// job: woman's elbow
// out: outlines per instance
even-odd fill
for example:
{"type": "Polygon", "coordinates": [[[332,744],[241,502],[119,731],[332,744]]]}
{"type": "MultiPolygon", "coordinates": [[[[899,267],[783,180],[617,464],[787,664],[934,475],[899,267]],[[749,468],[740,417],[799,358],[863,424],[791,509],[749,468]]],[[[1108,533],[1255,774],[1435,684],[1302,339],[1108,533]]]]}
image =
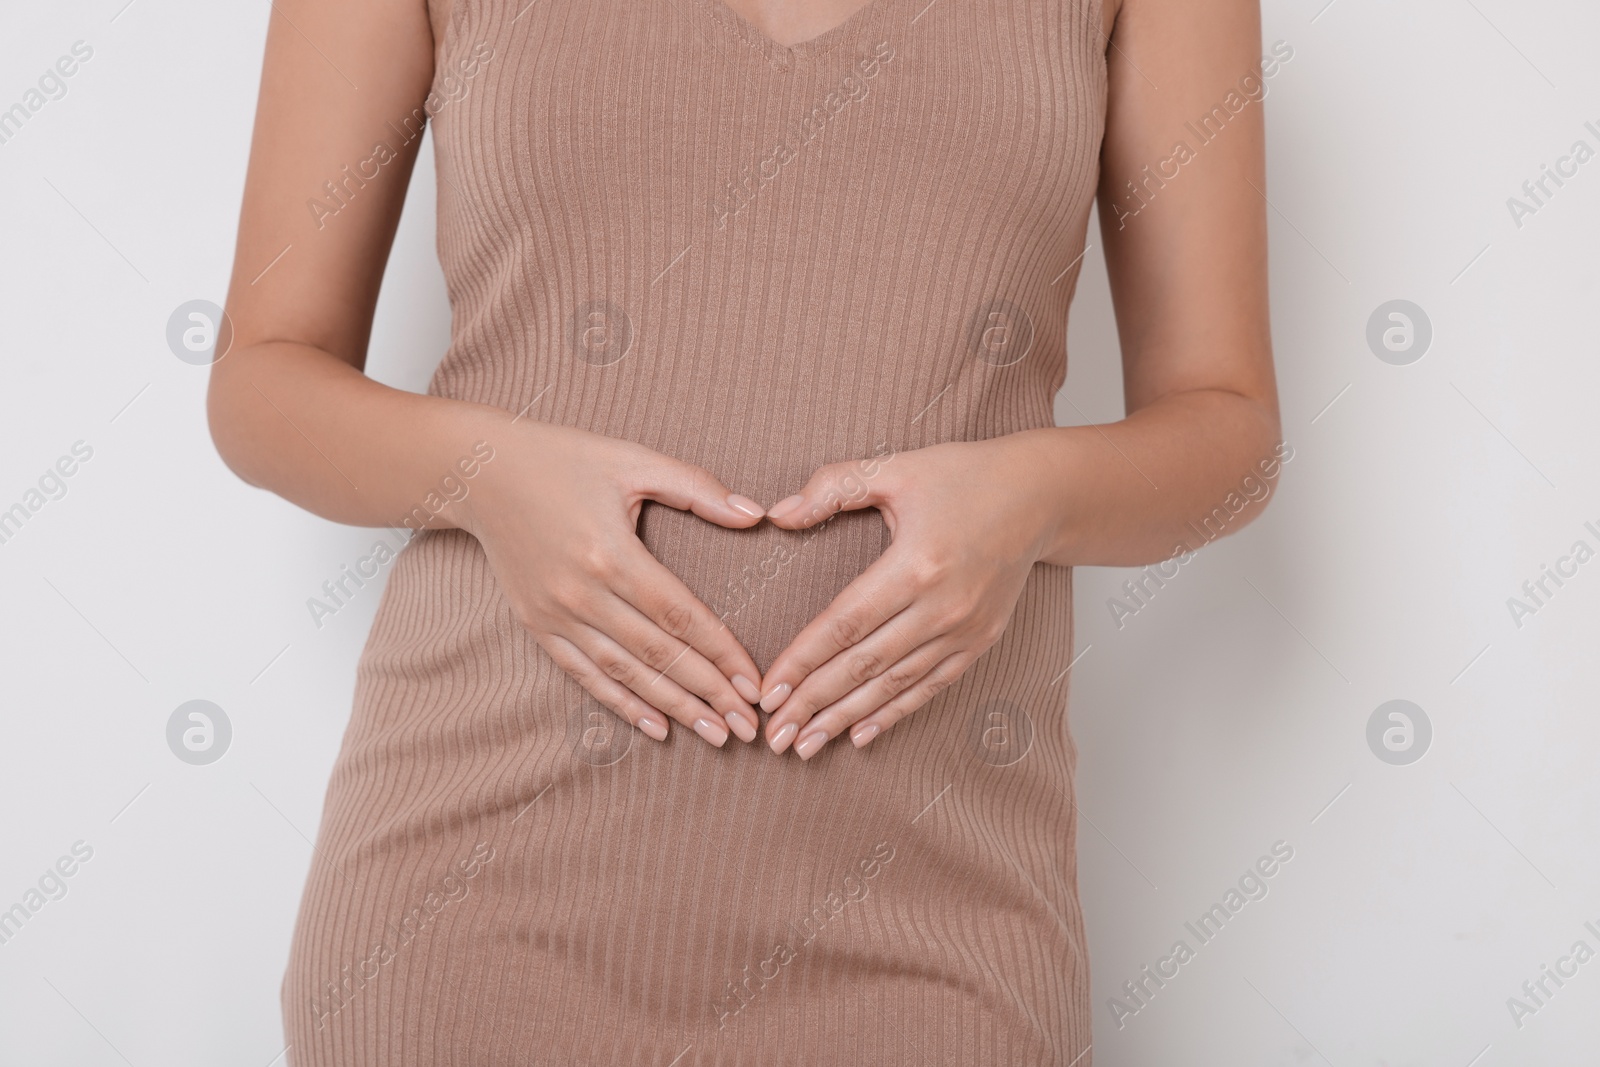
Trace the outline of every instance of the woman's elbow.
{"type": "Polygon", "coordinates": [[[217,453],[229,470],[247,484],[260,488],[260,483],[252,474],[254,467],[253,437],[247,430],[247,420],[244,413],[248,403],[242,393],[250,388],[248,381],[220,362],[212,366],[206,397],[206,410],[209,433],[217,453]]]}

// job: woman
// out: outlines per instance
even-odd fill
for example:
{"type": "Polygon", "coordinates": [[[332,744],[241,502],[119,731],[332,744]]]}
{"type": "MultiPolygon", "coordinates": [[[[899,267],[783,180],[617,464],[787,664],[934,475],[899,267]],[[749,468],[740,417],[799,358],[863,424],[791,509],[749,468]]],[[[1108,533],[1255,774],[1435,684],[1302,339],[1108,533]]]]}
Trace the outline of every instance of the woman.
{"type": "Polygon", "coordinates": [[[276,0],[231,291],[234,350],[214,368],[209,409],[219,451],[239,476],[337,522],[421,530],[397,558],[360,667],[354,711],[333,776],[282,992],[292,1064],[1090,1064],[1089,979],[1074,860],[1073,748],[1065,722],[1072,565],[1144,565],[1190,549],[1188,528],[1272,451],[1279,430],[1267,327],[1261,107],[1225,108],[1220,133],[1202,146],[1185,129],[1259,72],[1258,14],[1250,0],[445,0],[276,0]],[[440,187],[438,248],[452,300],[452,339],[425,397],[385,388],[362,374],[374,304],[425,116],[432,119],[440,187]],[[1096,190],[1123,351],[1128,418],[1102,427],[1055,428],[1051,406],[1065,374],[1065,324],[1096,190]]]}

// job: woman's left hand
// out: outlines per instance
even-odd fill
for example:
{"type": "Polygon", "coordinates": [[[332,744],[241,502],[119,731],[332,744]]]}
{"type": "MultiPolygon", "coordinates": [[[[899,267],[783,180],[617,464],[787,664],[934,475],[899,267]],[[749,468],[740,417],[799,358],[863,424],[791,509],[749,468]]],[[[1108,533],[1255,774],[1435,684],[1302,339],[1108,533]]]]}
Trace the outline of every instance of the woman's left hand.
{"type": "Polygon", "coordinates": [[[1048,478],[1052,467],[1035,431],[975,442],[948,443],[871,459],[832,464],[817,470],[802,492],[773,505],[767,515],[778,527],[809,528],[843,510],[879,508],[893,540],[889,548],[803,629],[773,663],[763,679],[763,709],[774,713],[765,730],[769,745],[780,754],[791,744],[804,760],[847,729],[858,748],[953,684],[1004,632],[1033,565],[1042,557],[1050,530],[1048,478]]]}

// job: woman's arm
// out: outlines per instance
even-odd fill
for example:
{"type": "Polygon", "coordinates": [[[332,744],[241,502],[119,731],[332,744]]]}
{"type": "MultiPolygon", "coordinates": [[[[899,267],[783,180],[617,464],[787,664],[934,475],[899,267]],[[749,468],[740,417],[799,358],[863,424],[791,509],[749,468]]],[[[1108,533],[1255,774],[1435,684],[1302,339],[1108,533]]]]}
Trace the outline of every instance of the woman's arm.
{"type": "MultiPolygon", "coordinates": [[[[1127,418],[1111,425],[1047,430],[1039,438],[1049,477],[1063,488],[1047,497],[1054,505],[1043,562],[1122,566],[1151,563],[1203,545],[1192,529],[1273,456],[1280,432],[1267,300],[1267,243],[1262,105],[1241,83],[1264,95],[1257,0],[1124,0],[1116,15],[1108,64],[1110,90],[1099,199],[1101,229],[1121,345],[1127,418]],[[1193,132],[1219,106],[1230,117],[1201,131],[1220,130],[1205,144],[1193,132]],[[1232,114],[1224,102],[1244,106],[1232,114]]],[[[1263,501],[1249,501],[1228,526],[1231,534],[1259,515],[1263,501]]]]}
{"type": "MultiPolygon", "coordinates": [[[[433,72],[433,36],[424,1],[343,0],[328,5],[288,0],[273,5],[228,305],[234,347],[213,369],[208,404],[213,436],[222,457],[242,477],[332,520],[367,525],[398,525],[482,435],[494,412],[386,388],[361,374],[380,282],[421,138],[403,144],[393,128],[420,117],[433,72]],[[381,140],[398,154],[368,181],[355,171],[381,140]],[[313,213],[310,203],[332,203],[325,183],[332,181],[344,202],[336,214],[313,213]]],[[[432,525],[450,525],[458,509],[453,506],[432,525]]]]}
{"type": "Polygon", "coordinates": [[[1237,491],[1245,479],[1273,472],[1279,428],[1267,309],[1263,128],[1259,99],[1233,112],[1243,84],[1261,87],[1257,0],[1124,0],[1117,11],[1108,3],[1109,101],[1100,193],[1102,231],[1122,344],[1127,418],[1109,425],[1035,430],[981,442],[940,445],[898,455],[862,479],[857,462],[822,468],[801,492],[769,509],[773,522],[793,529],[813,525],[841,508],[880,508],[893,537],[892,545],[779,655],[763,683],[769,743],[808,756],[847,728],[859,746],[954,682],[1003,632],[1033,564],[1137,565],[1165,559],[1203,544],[1193,528],[1226,502],[1245,501],[1224,532],[1239,530],[1261,510],[1237,491]],[[1217,136],[1202,145],[1188,127],[1221,105],[1229,116],[1217,136]],[[1156,164],[1173,157],[1180,140],[1193,152],[1174,177],[1162,180],[1156,164]]]}
{"type": "Polygon", "coordinates": [[[417,151],[434,64],[434,32],[425,0],[274,0],[228,309],[233,327],[233,349],[213,367],[208,406],[214,440],[225,461],[243,478],[330,519],[355,524],[463,528],[479,539],[517,617],[554,659],[605,704],[658,740],[668,734],[664,712],[719,746],[732,730],[753,739],[756,666],[716,616],[646,550],[634,532],[643,499],[654,499],[735,529],[760,522],[760,507],[731,493],[707,472],[629,443],[522,419],[500,409],[390,389],[362,374],[377,295],[417,151]]]}

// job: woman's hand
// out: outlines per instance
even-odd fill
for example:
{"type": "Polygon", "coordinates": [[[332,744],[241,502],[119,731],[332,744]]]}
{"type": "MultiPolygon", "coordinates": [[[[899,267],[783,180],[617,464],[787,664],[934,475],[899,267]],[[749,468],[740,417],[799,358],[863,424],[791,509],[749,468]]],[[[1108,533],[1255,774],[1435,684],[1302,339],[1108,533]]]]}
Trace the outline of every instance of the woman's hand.
{"type": "Polygon", "coordinates": [[[759,722],[751,705],[759,698],[757,666],[725,624],[646,548],[635,532],[644,500],[654,500],[729,528],[748,528],[762,520],[759,504],[731,492],[707,471],[636,444],[572,428],[529,422],[493,434],[498,460],[484,467],[452,518],[480,541],[517,617],[554,661],[603,704],[656,740],[668,737],[668,715],[720,748],[730,728],[746,742],[755,738],[759,722]]]}
{"type": "Polygon", "coordinates": [[[791,745],[805,759],[847,729],[858,748],[949,686],[1003,634],[1033,565],[1042,557],[1051,527],[1042,480],[1051,468],[1026,432],[980,442],[944,444],[870,460],[839,463],[819,469],[802,492],[771,507],[768,518],[789,530],[809,527],[842,510],[878,507],[892,536],[892,545],[810,622],[773,663],[765,678],[762,708],[773,713],[765,734],[776,753],[791,745]]]}

